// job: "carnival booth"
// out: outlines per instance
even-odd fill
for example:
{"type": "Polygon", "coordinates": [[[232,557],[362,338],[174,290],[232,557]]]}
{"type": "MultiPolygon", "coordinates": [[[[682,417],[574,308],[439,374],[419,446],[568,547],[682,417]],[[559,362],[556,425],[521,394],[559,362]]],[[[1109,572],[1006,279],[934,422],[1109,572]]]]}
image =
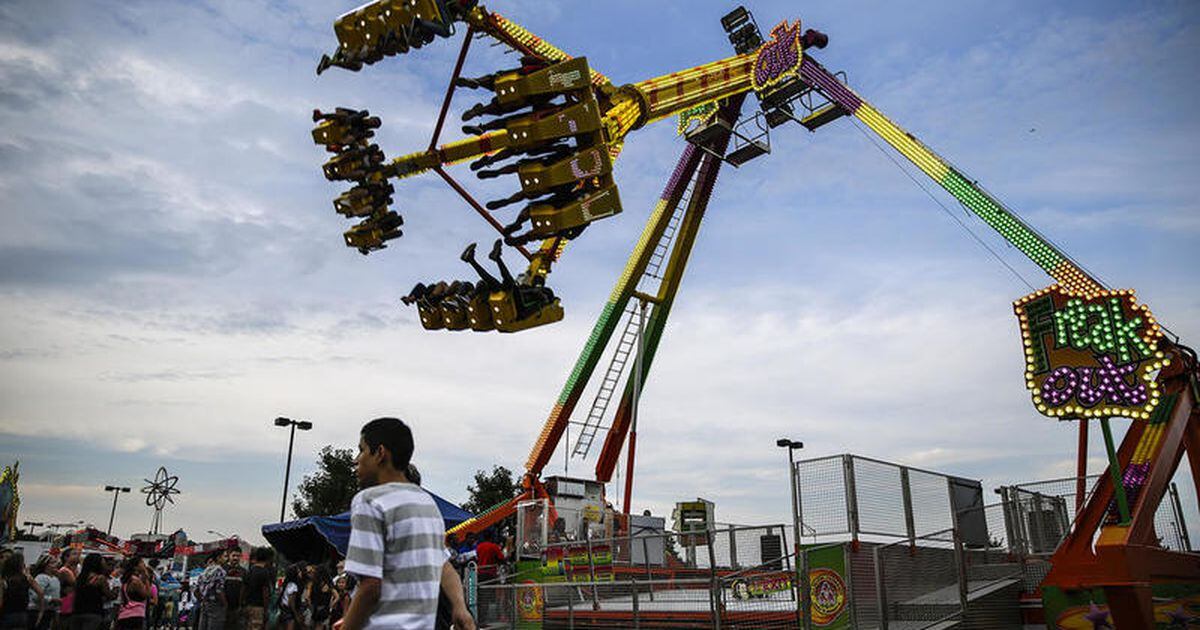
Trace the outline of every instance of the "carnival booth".
{"type": "MultiPolygon", "coordinates": [[[[350,535],[350,512],[345,512],[337,515],[327,516],[312,516],[290,521],[262,525],[262,534],[269,544],[290,560],[304,560],[312,562],[321,562],[333,557],[345,557],[350,535]]],[[[475,516],[433,493],[428,492],[437,505],[447,530],[475,516]]]]}

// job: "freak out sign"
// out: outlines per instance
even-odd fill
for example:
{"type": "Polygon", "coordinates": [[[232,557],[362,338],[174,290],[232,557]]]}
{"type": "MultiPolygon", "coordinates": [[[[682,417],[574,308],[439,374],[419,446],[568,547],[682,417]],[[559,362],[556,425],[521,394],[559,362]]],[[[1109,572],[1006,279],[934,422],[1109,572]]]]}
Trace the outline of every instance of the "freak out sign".
{"type": "Polygon", "coordinates": [[[1026,382],[1038,411],[1047,416],[1060,418],[1124,416],[1137,419],[1147,419],[1161,398],[1153,374],[1169,362],[1157,347],[1163,333],[1147,307],[1138,304],[1132,290],[1106,291],[1085,295],[1068,292],[1057,284],[1015,301],[1014,308],[1021,325],[1026,361],[1026,382]]]}
{"type": "Polygon", "coordinates": [[[789,25],[788,21],[784,20],[772,29],[770,39],[761,46],[756,54],[752,71],[752,87],[757,91],[761,91],[778,83],[787,77],[799,74],[803,58],[803,51],[800,32],[801,24],[798,20],[794,25],[789,25]]]}

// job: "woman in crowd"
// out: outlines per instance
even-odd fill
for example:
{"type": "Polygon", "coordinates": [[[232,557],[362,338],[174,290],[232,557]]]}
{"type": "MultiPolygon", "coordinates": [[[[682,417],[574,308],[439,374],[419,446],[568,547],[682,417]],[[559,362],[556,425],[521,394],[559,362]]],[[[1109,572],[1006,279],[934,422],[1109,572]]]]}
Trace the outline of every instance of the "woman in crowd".
{"type": "Polygon", "coordinates": [[[75,583],[73,609],[70,619],[69,630],[100,630],[104,620],[104,602],[113,595],[108,586],[108,578],[103,557],[96,553],[90,553],[84,559],[75,583]]]}
{"type": "Polygon", "coordinates": [[[303,628],[303,605],[302,596],[306,581],[304,568],[302,563],[296,563],[289,566],[285,573],[285,581],[280,593],[279,612],[279,627],[285,630],[298,630],[303,628]]]}
{"type": "Polygon", "coordinates": [[[308,587],[308,599],[311,612],[312,626],[313,630],[324,630],[329,627],[334,592],[330,579],[328,568],[323,564],[310,567],[310,581],[308,587]]]}
{"type": "Polygon", "coordinates": [[[78,549],[67,548],[61,551],[59,556],[61,565],[58,572],[61,594],[61,601],[59,613],[59,626],[65,628],[73,611],[74,593],[76,581],[80,567],[81,553],[78,549]]]}
{"type": "Polygon", "coordinates": [[[29,615],[27,610],[32,591],[38,603],[37,614],[40,615],[44,609],[44,601],[42,589],[32,577],[21,553],[13,552],[5,558],[0,569],[0,628],[25,630],[29,624],[29,615]]]}
{"type": "Polygon", "coordinates": [[[41,587],[43,594],[43,607],[41,615],[37,615],[38,607],[35,598],[31,596],[29,602],[30,626],[31,630],[48,630],[55,626],[61,602],[61,584],[58,576],[59,560],[53,556],[47,554],[41,556],[34,568],[34,581],[41,587]]]}
{"type": "Polygon", "coordinates": [[[195,614],[195,598],[190,587],[190,583],[186,577],[180,583],[177,617],[175,626],[180,627],[187,628],[192,626],[195,614]]]}
{"type": "Polygon", "coordinates": [[[123,561],[120,583],[115,626],[115,630],[144,630],[147,616],[147,602],[150,596],[150,581],[147,568],[142,558],[138,557],[132,557],[123,561]]]}
{"type": "Polygon", "coordinates": [[[348,576],[344,573],[340,573],[336,579],[334,585],[334,590],[333,601],[331,606],[330,624],[336,624],[343,617],[349,605],[350,599],[350,590],[348,587],[348,576]]]}

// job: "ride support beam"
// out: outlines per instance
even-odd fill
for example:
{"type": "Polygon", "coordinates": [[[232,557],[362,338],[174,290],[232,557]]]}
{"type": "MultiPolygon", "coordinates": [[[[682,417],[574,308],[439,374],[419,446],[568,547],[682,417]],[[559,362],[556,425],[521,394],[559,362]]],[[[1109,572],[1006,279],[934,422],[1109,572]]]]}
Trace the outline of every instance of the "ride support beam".
{"type": "MultiPolygon", "coordinates": [[[[657,297],[649,315],[643,345],[644,355],[641,360],[640,373],[627,380],[621,399],[596,464],[596,480],[607,483],[611,479],[630,426],[633,408],[636,403],[633,378],[638,378],[642,391],[663,333],[668,316],[680,285],[723,160],[705,150],[697,175],[697,179],[673,249],[669,258],[657,297]]],[[[728,123],[727,131],[714,138],[711,148],[718,155],[724,155],[732,135],[730,131],[740,114],[746,94],[738,94],[726,100],[716,115],[728,123]]]]}
{"type": "Polygon", "coordinates": [[[1076,525],[1051,558],[1052,568],[1042,584],[1065,589],[1103,588],[1117,627],[1154,627],[1153,608],[1149,603],[1152,584],[1170,582],[1200,582],[1200,554],[1174,551],[1160,547],[1154,527],[1154,515],[1186,450],[1190,462],[1200,458],[1200,430],[1200,411],[1196,405],[1194,367],[1176,351],[1172,363],[1159,374],[1164,400],[1149,421],[1135,420],[1122,441],[1117,460],[1125,473],[1122,484],[1133,492],[1129,524],[1105,524],[1114,499],[1113,483],[1108,476],[1102,477],[1095,491],[1076,520],[1076,525]]]}
{"type": "Polygon", "coordinates": [[[884,115],[806,54],[800,68],[801,80],[859,120],[984,222],[1067,289],[1076,293],[1089,294],[1104,289],[1100,283],[1072,262],[1066,254],[1044,238],[966,175],[884,115]]]}
{"type": "Polygon", "coordinates": [[[535,443],[526,462],[527,475],[537,478],[554,453],[576,406],[626,308],[627,304],[665,231],[700,161],[702,152],[689,143],[685,148],[644,229],[608,301],[604,306],[535,443]]]}

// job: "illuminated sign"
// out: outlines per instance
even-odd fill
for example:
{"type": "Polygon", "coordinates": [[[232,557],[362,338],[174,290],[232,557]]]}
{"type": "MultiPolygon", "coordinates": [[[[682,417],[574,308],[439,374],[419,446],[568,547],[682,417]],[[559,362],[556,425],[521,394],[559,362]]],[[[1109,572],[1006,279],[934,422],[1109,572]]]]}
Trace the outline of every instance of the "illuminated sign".
{"type": "Polygon", "coordinates": [[[1069,292],[1057,284],[1020,299],[1013,305],[1021,326],[1026,362],[1025,379],[1038,411],[1049,417],[1099,417],[1122,416],[1147,420],[1161,397],[1153,374],[1170,362],[1157,347],[1163,333],[1147,306],[1138,304],[1132,290],[1105,291],[1086,295],[1069,292]]]}
{"type": "Polygon", "coordinates": [[[694,122],[696,128],[702,127],[708,124],[713,118],[718,110],[717,102],[708,102],[686,109],[680,113],[677,128],[677,135],[684,135],[692,128],[694,122]]]}
{"type": "Polygon", "coordinates": [[[544,598],[542,587],[532,580],[524,580],[517,589],[516,599],[519,619],[523,622],[540,622],[543,616],[544,604],[544,598]]]}
{"type": "Polygon", "coordinates": [[[752,86],[755,91],[761,91],[778,83],[787,77],[799,74],[803,57],[800,36],[801,22],[797,21],[794,25],[789,25],[786,19],[772,29],[770,39],[762,45],[756,53],[751,76],[752,86]]]}
{"type": "Polygon", "coordinates": [[[819,626],[830,625],[842,612],[845,608],[847,603],[847,590],[844,582],[838,572],[825,568],[813,569],[809,574],[812,621],[819,626]]]}

